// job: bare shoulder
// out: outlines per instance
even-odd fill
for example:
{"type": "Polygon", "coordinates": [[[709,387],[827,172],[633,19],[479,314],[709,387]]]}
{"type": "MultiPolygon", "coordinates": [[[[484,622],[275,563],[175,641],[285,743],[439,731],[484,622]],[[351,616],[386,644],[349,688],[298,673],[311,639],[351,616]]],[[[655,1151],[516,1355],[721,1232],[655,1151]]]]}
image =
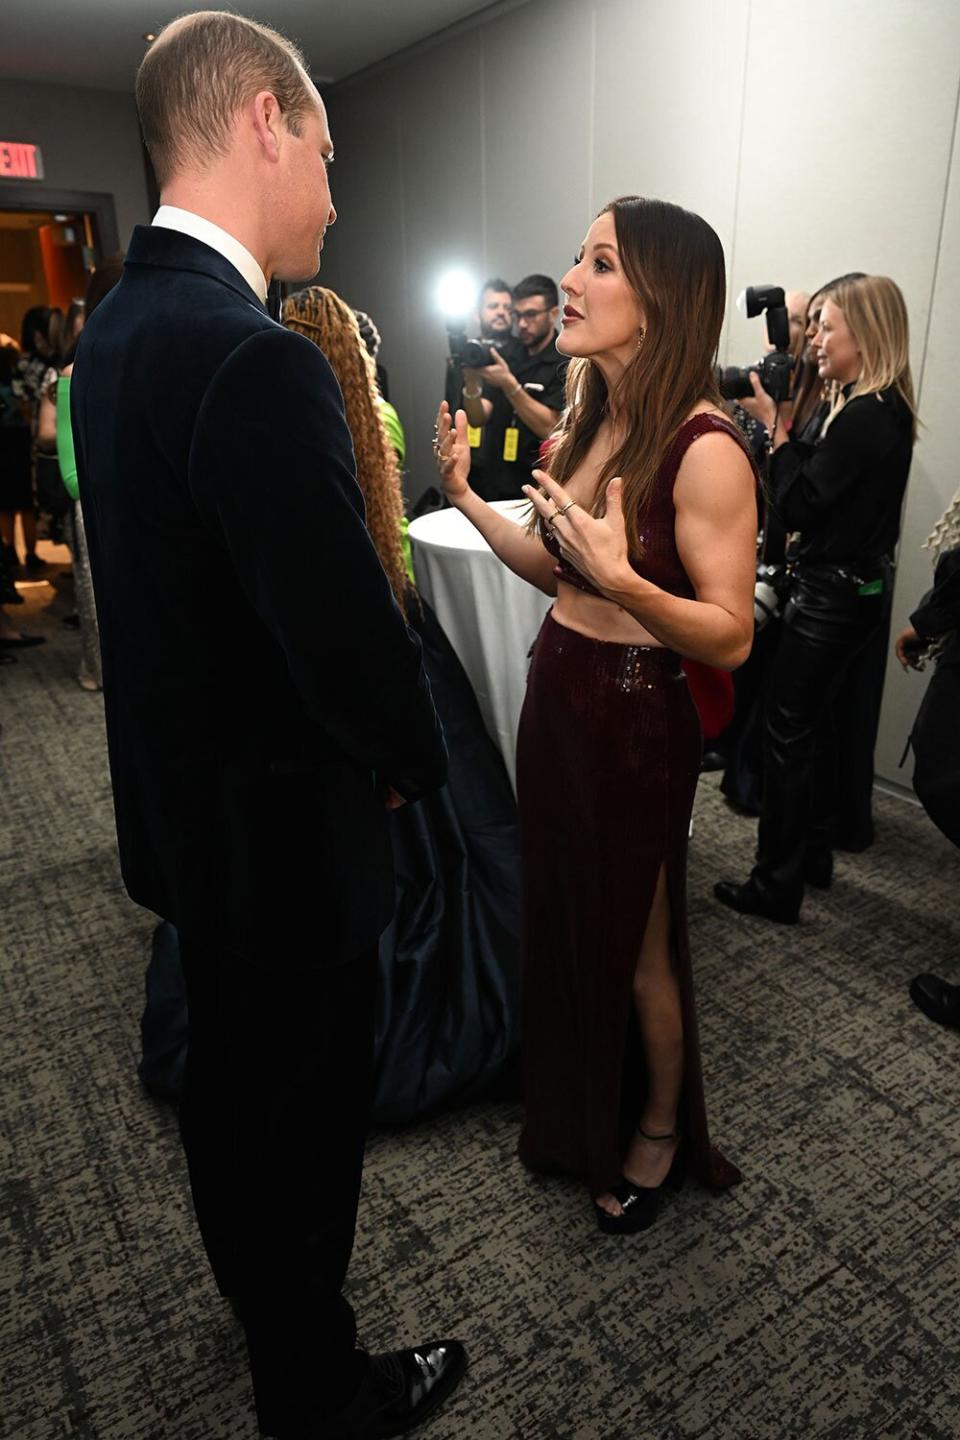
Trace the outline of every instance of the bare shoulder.
{"type": "Polygon", "coordinates": [[[724,427],[710,430],[696,437],[687,448],[681,460],[674,488],[674,500],[677,505],[690,504],[699,506],[705,504],[726,506],[754,498],[756,486],[755,472],[744,447],[729,427],[733,424],[722,411],[712,410],[700,413],[711,413],[726,422],[724,427]]]}

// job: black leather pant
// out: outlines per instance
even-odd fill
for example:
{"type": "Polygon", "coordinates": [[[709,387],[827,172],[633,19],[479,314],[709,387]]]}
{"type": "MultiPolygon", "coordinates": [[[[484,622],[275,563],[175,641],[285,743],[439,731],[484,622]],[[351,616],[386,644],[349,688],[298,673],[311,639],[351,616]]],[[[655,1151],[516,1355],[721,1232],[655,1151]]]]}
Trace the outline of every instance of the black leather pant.
{"type": "MultiPolygon", "coordinates": [[[[829,848],[829,824],[834,802],[832,764],[834,754],[826,730],[830,724],[831,710],[846,674],[872,642],[887,613],[884,594],[859,596],[856,585],[819,574],[806,574],[793,588],[784,613],[781,638],[774,663],[765,715],[763,799],[759,828],[757,860],[752,876],[756,888],[768,898],[788,906],[801,904],[804,891],[804,868],[808,850],[829,848]]],[[[872,757],[860,759],[872,766],[872,757]]]]}

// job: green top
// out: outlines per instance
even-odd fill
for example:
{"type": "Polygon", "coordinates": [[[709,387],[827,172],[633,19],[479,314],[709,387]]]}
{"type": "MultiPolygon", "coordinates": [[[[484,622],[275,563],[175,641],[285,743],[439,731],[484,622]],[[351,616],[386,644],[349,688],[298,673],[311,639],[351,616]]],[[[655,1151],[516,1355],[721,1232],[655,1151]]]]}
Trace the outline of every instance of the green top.
{"type": "Polygon", "coordinates": [[[57,455],[61,477],[65,488],[73,501],[79,499],[79,493],[76,462],[70,415],[70,377],[60,376],[57,382],[57,455]]]}
{"type": "MultiPolygon", "coordinates": [[[[381,417],[388,438],[396,452],[399,466],[403,468],[405,461],[405,437],[402,423],[394,406],[379,396],[377,398],[381,417]]],[[[411,583],[416,584],[413,568],[411,544],[408,535],[408,519],[404,516],[401,521],[401,542],[405,565],[411,583]]]]}
{"type": "Polygon", "coordinates": [[[396,451],[399,465],[403,468],[405,461],[405,437],[402,425],[397,412],[393,405],[378,396],[380,412],[388,438],[396,451]]]}

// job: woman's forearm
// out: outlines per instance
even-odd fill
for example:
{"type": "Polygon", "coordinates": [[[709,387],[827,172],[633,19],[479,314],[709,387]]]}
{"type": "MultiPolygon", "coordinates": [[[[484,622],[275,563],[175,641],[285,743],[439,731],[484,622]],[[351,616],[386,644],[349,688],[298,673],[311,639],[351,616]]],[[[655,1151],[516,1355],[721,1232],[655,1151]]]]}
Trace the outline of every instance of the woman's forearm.
{"type": "Polygon", "coordinates": [[[604,589],[603,593],[629,613],[663,645],[683,656],[720,669],[733,670],[742,665],[749,655],[753,639],[752,614],[748,624],[720,605],[675,596],[637,575],[625,578],[617,589],[604,589]]]}
{"type": "Polygon", "coordinates": [[[473,490],[452,502],[476,528],[500,560],[523,580],[550,595],[556,595],[557,583],[553,571],[555,562],[536,534],[496,511],[473,490]]]}

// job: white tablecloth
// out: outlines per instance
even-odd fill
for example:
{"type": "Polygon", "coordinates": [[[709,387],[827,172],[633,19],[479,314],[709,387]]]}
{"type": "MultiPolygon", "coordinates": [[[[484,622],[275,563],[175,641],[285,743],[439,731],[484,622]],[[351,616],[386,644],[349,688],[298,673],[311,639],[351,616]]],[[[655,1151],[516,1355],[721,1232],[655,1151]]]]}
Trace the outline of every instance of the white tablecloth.
{"type": "MultiPolygon", "coordinates": [[[[553,599],[519,578],[499,561],[477,530],[455,509],[444,509],[418,518],[409,527],[415,573],[420,592],[434,609],[474,688],[486,727],[503,754],[511,781],[515,785],[515,754],[517,726],[524,696],[529,650],[553,599]]],[[[526,501],[495,501],[494,509],[523,524],[530,509],[526,501]]]]}

